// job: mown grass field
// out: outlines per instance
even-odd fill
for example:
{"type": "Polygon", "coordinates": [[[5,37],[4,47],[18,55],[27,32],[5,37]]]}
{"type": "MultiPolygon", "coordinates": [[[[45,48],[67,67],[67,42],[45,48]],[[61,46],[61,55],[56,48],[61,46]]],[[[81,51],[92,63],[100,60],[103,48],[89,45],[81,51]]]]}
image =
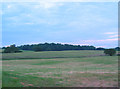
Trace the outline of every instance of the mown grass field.
{"type": "Polygon", "coordinates": [[[3,72],[2,87],[114,87],[118,86],[118,56],[105,56],[103,53],[103,51],[89,51],[85,50],[83,51],[49,51],[39,52],[25,51],[22,53],[3,53],[3,72]]]}

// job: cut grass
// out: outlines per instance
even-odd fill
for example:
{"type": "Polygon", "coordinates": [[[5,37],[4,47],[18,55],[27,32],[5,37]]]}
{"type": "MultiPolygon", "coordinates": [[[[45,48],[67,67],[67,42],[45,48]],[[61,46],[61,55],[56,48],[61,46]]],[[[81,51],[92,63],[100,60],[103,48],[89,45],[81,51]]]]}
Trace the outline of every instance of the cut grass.
{"type": "Polygon", "coordinates": [[[3,80],[2,83],[3,81],[2,86],[5,87],[3,86],[8,87],[30,87],[29,84],[31,84],[35,87],[40,87],[48,85],[50,87],[55,86],[58,87],[56,86],[61,86],[61,84],[53,85],[57,82],[55,81],[61,81],[61,79],[46,78],[41,77],[37,77],[29,75],[25,76],[21,76],[13,74],[9,74],[8,72],[3,72],[3,78],[5,77],[7,79],[3,79],[3,80]]]}
{"type": "MultiPolygon", "coordinates": [[[[63,53],[67,53],[65,57],[67,58],[61,58],[43,59],[31,59],[27,60],[23,59],[22,60],[16,57],[17,60],[3,60],[3,87],[70,87],[77,87],[75,86],[82,87],[94,87],[92,86],[101,87],[117,87],[118,81],[118,73],[117,75],[118,67],[118,57],[116,56],[111,56],[85,57],[79,57],[78,59],[78,56],[84,56],[84,52],[88,52],[86,51],[79,52],[83,54],[76,53],[80,51],[63,51],[63,53]],[[69,57],[68,54],[70,55],[69,53],[74,54],[69,57]],[[77,57],[74,56],[76,55],[77,57]]],[[[96,52],[91,51],[92,54],[93,53],[99,54],[99,51],[94,51],[96,52]]],[[[58,57],[61,57],[62,54],[57,54],[58,57]]],[[[6,54],[10,56],[12,54],[6,54]]],[[[90,52],[90,51],[87,53],[88,55],[90,52]]],[[[43,55],[41,55],[38,57],[42,56],[43,58],[43,55]]],[[[56,53],[53,55],[56,56],[56,53]]],[[[44,54],[48,53],[50,52],[47,52],[44,54]]],[[[24,56],[24,55],[22,57],[26,58],[24,56]]],[[[27,56],[29,54],[28,52],[27,56]]],[[[21,53],[19,56],[20,57],[21,53]]],[[[13,57],[14,59],[14,54],[13,57]]],[[[51,55],[47,56],[48,57],[51,55]]]]}
{"type": "Polygon", "coordinates": [[[51,60],[45,60],[47,61],[43,61],[38,63],[32,64],[35,65],[49,65],[56,64],[64,62],[65,61],[57,61],[53,60],[55,61],[51,60]]]}
{"type": "Polygon", "coordinates": [[[20,53],[3,53],[2,57],[4,57],[1,59],[5,60],[9,60],[24,59],[45,59],[60,58],[79,58],[87,56],[90,56],[103,55],[103,51],[93,51],[87,50],[83,50],[81,51],[45,51],[37,52],[27,51],[20,53]]]}

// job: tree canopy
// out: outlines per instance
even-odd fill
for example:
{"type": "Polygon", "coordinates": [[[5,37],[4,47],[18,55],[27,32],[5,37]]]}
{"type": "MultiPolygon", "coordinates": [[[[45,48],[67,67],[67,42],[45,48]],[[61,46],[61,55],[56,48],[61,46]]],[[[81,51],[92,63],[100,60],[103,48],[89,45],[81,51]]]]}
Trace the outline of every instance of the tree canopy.
{"type": "Polygon", "coordinates": [[[69,50],[93,50],[97,49],[93,46],[87,46],[73,45],[67,44],[53,43],[46,43],[42,44],[38,44],[26,45],[22,45],[18,47],[23,50],[27,50],[40,51],[56,51],[69,50]]]}
{"type": "Polygon", "coordinates": [[[14,43],[13,45],[10,45],[10,47],[5,47],[3,53],[12,53],[23,52],[19,50],[20,49],[16,47],[14,43]]]}
{"type": "MultiPolygon", "coordinates": [[[[31,44],[30,46],[30,44],[18,46],[17,47],[14,45],[9,46],[11,47],[5,47],[1,48],[5,50],[4,51],[6,54],[7,52],[11,53],[15,52],[19,52],[19,50],[24,50],[37,51],[35,52],[40,51],[57,51],[72,50],[105,50],[105,48],[100,48],[102,47],[97,48],[93,46],[85,45],[84,46],[78,45],[65,44],[57,43],[41,43],[37,44],[31,44]]],[[[119,51],[120,49],[120,47],[116,47],[115,50],[119,51]]]]}
{"type": "Polygon", "coordinates": [[[116,54],[116,50],[114,49],[105,49],[104,52],[106,54],[112,56],[116,54]]]}

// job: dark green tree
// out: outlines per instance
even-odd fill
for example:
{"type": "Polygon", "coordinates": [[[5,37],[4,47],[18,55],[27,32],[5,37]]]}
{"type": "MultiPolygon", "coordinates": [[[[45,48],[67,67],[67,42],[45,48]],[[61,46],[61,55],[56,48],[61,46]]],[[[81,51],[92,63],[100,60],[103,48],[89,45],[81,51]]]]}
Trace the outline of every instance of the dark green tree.
{"type": "Polygon", "coordinates": [[[112,56],[116,54],[116,50],[114,49],[105,49],[104,52],[107,56],[108,55],[112,56]]]}
{"type": "Polygon", "coordinates": [[[120,51],[120,47],[118,47],[114,48],[118,51],[120,51]]]}
{"type": "Polygon", "coordinates": [[[14,43],[13,45],[10,45],[10,47],[6,47],[3,52],[4,53],[12,53],[23,52],[19,50],[20,49],[16,47],[14,43]]]}
{"type": "Polygon", "coordinates": [[[36,44],[28,45],[30,44],[20,46],[18,47],[22,50],[27,50],[40,51],[56,51],[69,50],[95,50],[97,49],[93,46],[87,46],[73,45],[67,44],[53,43],[38,43],[40,44],[36,44]]]}
{"type": "Polygon", "coordinates": [[[99,47],[100,48],[96,48],[96,50],[105,50],[105,48],[99,47]]]}
{"type": "Polygon", "coordinates": [[[39,51],[41,51],[43,50],[39,47],[41,46],[35,46],[34,45],[33,50],[37,52],[39,51]]]}

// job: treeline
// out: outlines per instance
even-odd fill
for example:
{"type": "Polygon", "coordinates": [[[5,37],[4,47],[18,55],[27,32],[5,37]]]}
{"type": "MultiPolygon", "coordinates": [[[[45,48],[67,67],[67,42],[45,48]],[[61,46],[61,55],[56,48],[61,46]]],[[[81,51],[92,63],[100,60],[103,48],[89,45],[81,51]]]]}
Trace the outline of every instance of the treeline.
{"type": "MultiPolygon", "coordinates": [[[[18,50],[23,50],[38,51],[56,51],[71,50],[103,50],[106,48],[97,48],[93,46],[87,46],[73,45],[67,44],[53,43],[41,43],[39,44],[33,44],[31,45],[27,44],[29,45],[25,45],[17,46],[16,48],[15,44],[10,46],[11,47],[3,47],[3,49],[7,49],[5,51],[7,54],[7,52],[9,53],[12,52],[10,53],[15,52],[22,52],[18,50]]],[[[120,51],[120,47],[115,47],[117,48],[113,48],[116,50],[120,51]]]]}
{"type": "Polygon", "coordinates": [[[97,49],[93,46],[87,46],[73,45],[67,44],[53,43],[46,43],[42,44],[38,44],[26,45],[22,45],[17,48],[19,48],[23,50],[27,50],[40,51],[57,51],[70,50],[95,50],[97,49]]]}

